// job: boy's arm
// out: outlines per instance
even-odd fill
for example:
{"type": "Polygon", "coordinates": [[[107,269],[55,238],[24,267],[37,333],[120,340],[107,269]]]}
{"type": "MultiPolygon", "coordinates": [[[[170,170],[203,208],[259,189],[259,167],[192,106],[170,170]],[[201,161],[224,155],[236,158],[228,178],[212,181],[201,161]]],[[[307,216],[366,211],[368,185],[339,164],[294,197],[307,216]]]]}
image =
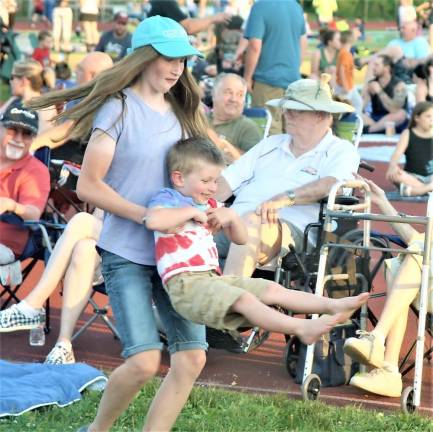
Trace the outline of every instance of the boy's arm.
{"type": "Polygon", "coordinates": [[[192,207],[176,208],[166,208],[162,207],[148,208],[145,219],[146,227],[150,230],[165,232],[171,231],[182,226],[188,221],[192,219],[202,223],[206,222],[207,218],[205,213],[191,206],[192,207]]]}

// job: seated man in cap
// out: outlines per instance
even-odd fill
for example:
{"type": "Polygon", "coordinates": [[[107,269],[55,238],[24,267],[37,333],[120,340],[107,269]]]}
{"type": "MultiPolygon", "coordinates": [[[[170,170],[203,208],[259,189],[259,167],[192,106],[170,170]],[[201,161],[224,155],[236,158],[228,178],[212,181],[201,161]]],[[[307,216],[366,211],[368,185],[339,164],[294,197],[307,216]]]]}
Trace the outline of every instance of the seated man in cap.
{"type": "Polygon", "coordinates": [[[234,193],[235,197],[233,208],[243,217],[248,229],[248,242],[244,245],[230,244],[226,238],[218,235],[217,242],[220,257],[227,257],[223,274],[243,276],[251,276],[257,264],[265,264],[278,254],[281,247],[281,225],[286,224],[290,230],[296,248],[301,247],[304,230],[307,224],[317,221],[319,213],[319,200],[327,196],[336,181],[352,178],[352,173],[357,171],[359,163],[358,153],[350,143],[334,136],[330,128],[333,113],[353,112],[353,107],[333,100],[328,82],[330,76],[324,74],[321,81],[306,79],[296,81],[288,86],[282,98],[268,101],[268,105],[282,108],[285,122],[286,134],[274,135],[263,140],[242,156],[233,164],[224,170],[220,179],[217,200],[224,201],[234,193]]]}
{"type": "Polygon", "coordinates": [[[113,23],[113,27],[111,30],[104,32],[95,48],[95,51],[105,52],[111,57],[114,62],[121,60],[126,55],[127,51],[131,44],[131,38],[132,36],[127,27],[128,23],[128,16],[125,12],[119,11],[114,16],[113,23]]]}
{"type": "MultiPolygon", "coordinates": [[[[34,111],[25,108],[19,103],[12,103],[0,118],[0,214],[11,212],[16,214],[25,220],[35,220],[39,219],[47,201],[50,188],[50,181],[48,168],[38,160],[29,154],[29,149],[38,130],[38,114],[34,111]]],[[[7,264],[15,260],[22,252],[28,239],[28,231],[0,221],[1,241],[1,251],[0,264],[7,264]]]]}

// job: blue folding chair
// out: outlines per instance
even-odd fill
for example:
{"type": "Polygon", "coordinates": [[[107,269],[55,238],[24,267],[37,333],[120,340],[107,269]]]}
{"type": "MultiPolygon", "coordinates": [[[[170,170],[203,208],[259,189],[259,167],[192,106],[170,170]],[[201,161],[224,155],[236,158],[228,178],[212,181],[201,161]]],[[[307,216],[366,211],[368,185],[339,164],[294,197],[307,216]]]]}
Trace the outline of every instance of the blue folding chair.
{"type": "Polygon", "coordinates": [[[242,114],[254,121],[257,125],[263,132],[263,138],[266,138],[269,134],[270,129],[272,121],[272,116],[269,110],[265,108],[259,107],[253,107],[249,108],[245,108],[242,114]]]}

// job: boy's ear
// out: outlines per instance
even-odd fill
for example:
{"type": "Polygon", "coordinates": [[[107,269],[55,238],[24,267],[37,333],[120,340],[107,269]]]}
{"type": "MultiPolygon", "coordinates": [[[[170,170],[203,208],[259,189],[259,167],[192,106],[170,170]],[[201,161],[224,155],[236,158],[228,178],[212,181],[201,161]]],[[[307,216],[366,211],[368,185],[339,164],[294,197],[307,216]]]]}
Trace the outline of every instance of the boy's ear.
{"type": "Polygon", "coordinates": [[[182,187],[184,183],[183,176],[181,172],[179,171],[172,171],[171,176],[171,181],[174,186],[178,187],[182,187]]]}

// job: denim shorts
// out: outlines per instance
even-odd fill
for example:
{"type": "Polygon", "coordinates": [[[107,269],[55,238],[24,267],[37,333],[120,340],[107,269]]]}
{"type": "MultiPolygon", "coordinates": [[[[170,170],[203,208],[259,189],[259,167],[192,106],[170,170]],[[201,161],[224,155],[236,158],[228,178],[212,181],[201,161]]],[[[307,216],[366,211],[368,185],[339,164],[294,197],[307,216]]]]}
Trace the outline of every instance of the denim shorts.
{"type": "Polygon", "coordinates": [[[156,305],[168,342],[168,349],[171,354],[180,351],[196,349],[207,350],[205,327],[191,322],[183,318],[173,309],[168,296],[163,287],[155,266],[151,266],[136,264],[110,252],[104,250],[100,250],[102,258],[102,270],[108,295],[116,322],[116,326],[120,334],[123,347],[122,356],[127,358],[144,351],[163,349],[158,330],[152,306],[152,299],[156,305]]]}

